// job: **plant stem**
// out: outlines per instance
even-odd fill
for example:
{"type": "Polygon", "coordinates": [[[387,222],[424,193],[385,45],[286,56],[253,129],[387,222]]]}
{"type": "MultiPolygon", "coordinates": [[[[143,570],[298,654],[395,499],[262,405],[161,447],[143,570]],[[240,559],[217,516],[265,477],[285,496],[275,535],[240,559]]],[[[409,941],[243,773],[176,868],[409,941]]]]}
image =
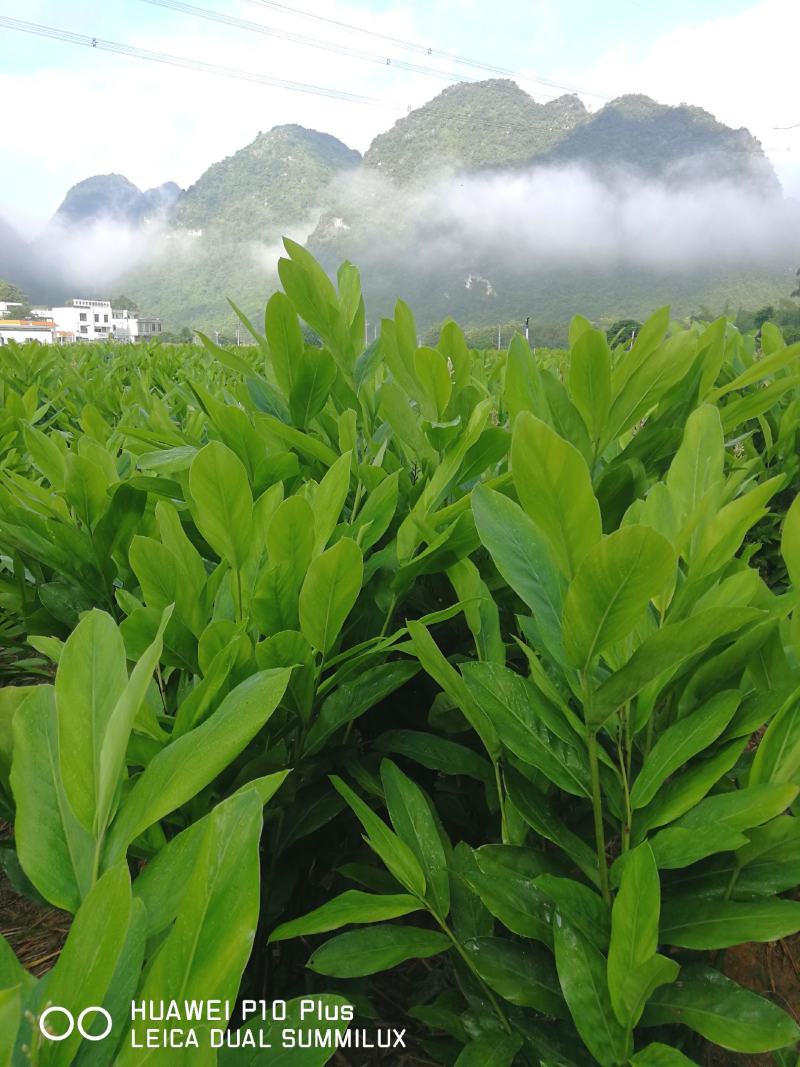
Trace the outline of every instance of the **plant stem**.
{"type": "Polygon", "coordinates": [[[494,769],[495,777],[501,821],[501,840],[504,845],[509,843],[508,830],[505,811],[504,792],[502,778],[498,761],[492,760],[494,769]]]}
{"type": "Polygon", "coordinates": [[[606,903],[611,904],[611,897],[609,888],[603,819],[602,800],[597,749],[597,730],[588,730],[587,735],[587,743],[590,766],[592,790],[592,799],[596,847],[601,892],[606,903]]]}
{"type": "Polygon", "coordinates": [[[625,753],[623,749],[623,732],[625,728],[625,711],[624,708],[621,712],[621,719],[617,733],[617,752],[623,788],[625,812],[621,828],[621,848],[624,853],[629,848],[632,828],[632,810],[630,801],[629,774],[625,753]]]}
{"type": "Polygon", "coordinates": [[[380,632],[380,637],[384,637],[388,630],[393,617],[397,602],[397,596],[393,595],[390,602],[388,610],[385,617],[383,625],[380,632]]]}
{"type": "Polygon", "coordinates": [[[458,940],[445,922],[432,912],[434,918],[442,930],[449,939],[465,964],[483,990],[504,1029],[510,1034],[513,1032],[504,1012],[495,995],[477,971],[458,940]]]}

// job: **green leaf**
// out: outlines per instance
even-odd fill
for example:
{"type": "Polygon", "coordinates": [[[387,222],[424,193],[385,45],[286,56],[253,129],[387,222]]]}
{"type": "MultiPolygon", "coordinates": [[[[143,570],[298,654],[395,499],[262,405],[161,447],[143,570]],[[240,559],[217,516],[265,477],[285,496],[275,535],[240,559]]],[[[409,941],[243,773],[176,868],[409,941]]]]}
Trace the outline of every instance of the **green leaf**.
{"type": "Polygon", "coordinates": [[[533,939],[551,947],[553,942],[551,925],[552,909],[549,898],[536,887],[527,876],[511,869],[485,855],[481,856],[480,850],[476,856],[480,870],[468,871],[462,875],[467,884],[477,893],[487,910],[510,931],[522,937],[533,939]]]}
{"type": "MultiPolygon", "coordinates": [[[[129,873],[125,864],[121,863],[107,871],[89,892],[74,919],[67,940],[56,964],[48,978],[46,996],[48,1002],[61,1006],[77,1017],[86,1006],[102,1004],[113,975],[126,938],[131,914],[131,894],[129,873]]],[[[59,1042],[43,1042],[39,1061],[43,1067],[67,1067],[72,1064],[82,1038],[76,1028],[69,1037],[59,1042]]],[[[66,1018],[57,1012],[53,1017],[52,1032],[59,1034],[66,1018]]]]}
{"type": "MultiPolygon", "coordinates": [[[[170,991],[179,991],[186,1000],[235,1000],[243,970],[251,953],[259,912],[260,876],[259,846],[262,823],[262,803],[256,792],[249,788],[217,806],[207,824],[196,861],[184,893],[175,922],[158,949],[137,997],[146,1004],[167,999],[170,991]]],[[[137,1067],[142,1063],[141,1054],[126,1039],[121,1053],[115,1061],[115,1067],[137,1067]]],[[[201,1047],[209,1042],[209,1030],[215,1023],[203,1019],[194,1023],[201,1047]]],[[[139,1022],[139,1027],[147,1026],[149,1017],[139,1022]]]]}
{"type": "Polygon", "coordinates": [[[541,771],[549,780],[568,793],[587,798],[591,796],[591,779],[587,755],[584,750],[567,744],[556,737],[547,729],[537,715],[536,706],[539,701],[538,693],[528,681],[512,671],[498,664],[472,662],[462,665],[463,677],[473,698],[493,724],[502,742],[520,759],[541,771]]]}
{"type": "Polygon", "coordinates": [[[16,804],[15,833],[18,856],[26,875],[46,900],[57,907],[74,913],[91,886],[95,844],[87,830],[78,822],[65,795],[59,769],[58,723],[54,690],[48,686],[36,687],[20,707],[13,724],[14,754],[10,780],[16,804]]]}
{"type": "Polygon", "coordinates": [[[751,623],[763,618],[763,613],[754,609],[744,608],[721,612],[715,609],[699,612],[687,619],[661,627],[640,645],[625,665],[611,675],[593,695],[591,724],[600,725],[614,711],[636,696],[649,683],[675,669],[692,657],[701,653],[715,641],[736,631],[751,623]]]}
{"type": "Polygon", "coordinates": [[[786,513],[781,534],[781,553],[786,564],[791,583],[795,590],[800,589],[800,494],[794,498],[786,513]]]}
{"type": "Polygon", "coordinates": [[[515,486],[522,506],[547,539],[554,560],[568,579],[574,575],[586,554],[601,539],[601,522],[599,506],[592,490],[590,473],[583,457],[577,449],[539,419],[527,412],[521,412],[515,421],[511,449],[511,462],[515,486]]]}
{"type": "Polygon", "coordinates": [[[549,650],[558,659],[564,659],[561,638],[561,621],[565,588],[564,579],[554,564],[548,542],[537,526],[519,506],[502,494],[480,485],[472,492],[472,508],[478,533],[503,578],[532,611],[549,650]]]}
{"type": "Polygon", "coordinates": [[[594,442],[600,441],[611,404],[611,354],[604,332],[590,328],[583,331],[571,348],[569,368],[569,387],[572,400],[579,411],[594,442]]]}
{"type": "Polygon", "coordinates": [[[391,730],[379,736],[374,743],[378,751],[402,755],[429,769],[448,775],[463,775],[485,783],[493,782],[494,776],[490,763],[466,746],[431,733],[411,730],[391,730]]]}
{"type": "Polygon", "coordinates": [[[553,902],[561,916],[576,930],[601,952],[607,952],[611,930],[611,921],[608,907],[602,898],[590,887],[574,880],[545,873],[536,877],[533,883],[536,889],[553,902]]]}
{"type": "Polygon", "coordinates": [[[422,387],[425,399],[425,415],[431,421],[436,421],[443,417],[451,396],[452,386],[446,358],[443,354],[432,348],[423,347],[416,350],[414,361],[415,373],[422,387]]]}
{"type": "Polygon", "coordinates": [[[387,530],[397,509],[399,472],[395,472],[382,480],[378,486],[370,493],[352,526],[352,532],[365,553],[378,542],[387,530]]]}
{"type": "Polygon", "coordinates": [[[270,934],[269,941],[274,942],[291,938],[329,932],[351,924],[369,924],[403,916],[422,909],[422,904],[415,898],[405,894],[377,895],[355,890],[348,890],[305,915],[281,924],[270,934]]]}
{"type": "Polygon", "coordinates": [[[537,834],[554,843],[568,855],[576,865],[593,883],[597,884],[598,880],[597,861],[595,852],[582,838],[575,834],[553,810],[547,798],[541,793],[517,771],[511,769],[504,775],[511,800],[523,819],[537,834]]]}
{"type": "Polygon", "coordinates": [[[301,588],[299,604],[300,628],[312,646],[324,654],[330,651],[358,597],[363,579],[363,559],[361,550],[355,542],[348,538],[343,538],[312,561],[301,588]]]}
{"type": "Polygon", "coordinates": [[[692,900],[689,905],[684,897],[673,902],[665,901],[661,927],[661,939],[668,944],[691,949],[720,949],[747,942],[759,942],[776,941],[794,934],[800,929],[800,902],[780,899],[771,899],[749,902],[739,902],[720,900],[692,900]]]}
{"type": "Polygon", "coordinates": [[[270,298],[266,305],[265,318],[265,332],[269,347],[271,363],[277,383],[286,396],[290,393],[298,365],[304,354],[304,341],[297,315],[290,300],[284,293],[276,292],[270,298]]]}
{"type": "Polygon", "coordinates": [[[786,1047],[800,1038],[800,1029],[791,1017],[771,1002],[742,987],[707,965],[696,964],[684,967],[679,982],[662,988],[652,997],[643,1021],[644,1025],[684,1024],[718,1046],[737,1052],[758,1053],[786,1047]]]}
{"type": "Polygon", "coordinates": [[[611,1004],[606,978],[606,960],[579,932],[563,922],[554,926],[555,958],[560,985],[575,1025],[584,1043],[601,1067],[613,1067],[626,1061],[631,1051],[629,1035],[617,1020],[611,1004]]]}
{"type": "Polygon", "coordinates": [[[621,1024],[630,1032],[638,1022],[648,998],[658,986],[675,980],[680,969],[677,963],[657,954],[660,905],[660,884],[654,856],[649,844],[645,842],[632,851],[625,866],[612,910],[611,931],[607,970],[608,986],[614,1013],[621,1024]]]}
{"type": "Polygon", "coordinates": [[[223,1047],[219,1052],[218,1067],[323,1067],[336,1054],[338,1041],[343,1038],[351,1020],[353,1009],[349,1001],[343,997],[332,994],[317,994],[312,997],[304,997],[278,1003],[281,1008],[265,1021],[261,1020],[260,1013],[236,1032],[235,1040],[240,1043],[235,1047],[223,1047]],[[284,1039],[284,1031],[288,1031],[297,1037],[290,1042],[284,1039]]]}
{"type": "Polygon", "coordinates": [[[446,856],[440,833],[429,802],[422,790],[389,759],[382,759],[380,768],[381,780],[387,807],[392,824],[396,832],[416,856],[425,877],[427,899],[434,913],[441,919],[445,919],[450,909],[450,890],[446,856]]]}
{"type": "Polygon", "coordinates": [[[321,552],[327,544],[338,522],[347,497],[350,483],[351,453],[346,451],[329,469],[315,491],[313,512],[315,536],[314,550],[315,554],[321,552]]]}
{"type": "Polygon", "coordinates": [[[737,690],[730,690],[718,694],[701,707],[665,730],[646,757],[632,789],[630,798],[633,809],[641,808],[652,800],[665,780],[693,757],[705,749],[722,734],[739,705],[740,695],[737,690]]]}
{"type": "Polygon", "coordinates": [[[289,497],[279,505],[269,523],[267,530],[267,550],[270,566],[285,565],[286,572],[293,586],[299,590],[308,569],[314,549],[314,512],[306,499],[300,495],[289,497]]]}
{"type": "Polygon", "coordinates": [[[253,501],[246,470],[236,454],[220,442],[215,441],[208,444],[197,453],[189,470],[189,485],[195,511],[195,518],[200,531],[213,550],[233,567],[239,570],[244,564],[251,549],[253,501]]]}
{"type": "Polygon", "coordinates": [[[564,639],[566,651],[573,664],[585,672],[595,658],[609,647],[627,636],[639,623],[651,599],[661,593],[674,574],[676,565],[674,551],[666,540],[653,530],[642,526],[626,526],[603,538],[588,551],[567,592],[564,609],[564,639]]]}
{"type": "Polygon", "coordinates": [[[0,1067],[12,1067],[13,1063],[12,1056],[20,1023],[22,1019],[22,999],[20,987],[16,986],[0,990],[0,1067]]]}
{"type": "Polygon", "coordinates": [[[511,1067],[522,1044],[522,1035],[503,1035],[495,1034],[474,1039],[463,1049],[455,1063],[454,1067],[511,1067]]]}
{"type": "Polygon", "coordinates": [[[557,978],[549,951],[535,944],[517,942],[495,937],[479,937],[465,941],[463,947],[473,966],[483,980],[496,992],[511,1003],[524,1007],[529,1007],[553,1016],[564,1017],[564,1009],[557,978]]]}
{"type": "Polygon", "coordinates": [[[749,781],[751,785],[767,783],[792,783],[800,786],[800,715],[798,715],[798,704],[796,698],[785,702],[774,719],[770,722],[757,747],[750,772],[749,781]]]}
{"type": "Polygon", "coordinates": [[[697,1067],[696,1063],[678,1050],[657,1042],[649,1045],[633,1056],[629,1062],[636,1067],[697,1067]]]}
{"type": "Polygon", "coordinates": [[[386,867],[406,889],[420,899],[424,899],[426,891],[426,880],[422,869],[414,853],[402,839],[390,830],[365,802],[338,777],[332,776],[330,782],[352,809],[367,833],[367,842],[380,858],[386,867]]]}
{"type": "Polygon", "coordinates": [[[452,946],[450,940],[443,933],[406,926],[381,925],[342,934],[327,942],[314,952],[307,963],[309,969],[319,974],[337,978],[355,978],[390,969],[410,959],[427,958],[447,950],[452,946]]]}
{"type": "Polygon", "coordinates": [[[290,668],[258,672],[241,683],[228,694],[218,709],[202,724],[180,737],[157,754],[142,773],[123,802],[107,838],[105,860],[107,866],[122,857],[131,841],[154,823],[193,797],[227,767],[259,731],[275,710],[284,694],[291,674],[290,668]]]}
{"type": "Polygon", "coordinates": [[[495,728],[490,720],[472,696],[464,680],[443,655],[427,628],[419,621],[409,620],[407,626],[415,654],[424,669],[462,712],[469,723],[476,732],[492,758],[497,758],[501,751],[495,728]]]}
{"type": "Polygon", "coordinates": [[[124,643],[117,627],[110,615],[95,609],[85,615],[64,645],[56,675],[55,696],[58,719],[59,747],[59,767],[64,790],[75,815],[87,831],[99,831],[96,821],[99,811],[101,750],[114,709],[128,682],[124,643]]]}
{"type": "Polygon", "coordinates": [[[323,410],[330,396],[331,389],[337,376],[337,367],[333,357],[329,351],[308,346],[297,364],[293,383],[289,395],[289,404],[292,420],[298,428],[305,430],[311,421],[323,410]]]}

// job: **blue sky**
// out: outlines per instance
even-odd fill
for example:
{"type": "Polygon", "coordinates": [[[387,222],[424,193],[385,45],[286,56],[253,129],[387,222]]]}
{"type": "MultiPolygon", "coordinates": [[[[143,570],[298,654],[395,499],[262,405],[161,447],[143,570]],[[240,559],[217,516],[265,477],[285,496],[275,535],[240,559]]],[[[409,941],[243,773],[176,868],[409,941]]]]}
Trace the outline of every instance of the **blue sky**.
{"type": "MultiPolygon", "coordinates": [[[[800,7],[795,0],[676,0],[652,4],[645,0],[500,0],[492,5],[483,0],[345,0],[284,0],[288,5],[525,74],[524,87],[540,100],[559,91],[533,81],[539,76],[609,96],[640,90],[666,103],[690,102],[704,107],[732,126],[746,125],[763,141],[789,194],[800,195],[800,130],[774,130],[800,121],[800,101],[795,87],[796,43],[800,35],[800,7]]],[[[117,171],[145,188],[171,178],[187,186],[210,164],[279,122],[297,122],[329,131],[359,150],[403,113],[185,71],[0,28],[0,94],[38,135],[14,146],[0,171],[0,211],[24,230],[34,229],[55,209],[69,186],[89,174],[117,171]]],[[[27,0],[26,5],[0,0],[0,14],[148,49],[362,94],[396,103],[402,109],[420,105],[448,84],[443,79],[372,64],[206,21],[140,0],[100,3],[27,0]]],[[[249,0],[194,0],[195,5],[288,31],[473,77],[484,76],[443,59],[434,59],[249,0]]],[[[602,106],[602,96],[585,96],[588,107],[602,106]]]]}

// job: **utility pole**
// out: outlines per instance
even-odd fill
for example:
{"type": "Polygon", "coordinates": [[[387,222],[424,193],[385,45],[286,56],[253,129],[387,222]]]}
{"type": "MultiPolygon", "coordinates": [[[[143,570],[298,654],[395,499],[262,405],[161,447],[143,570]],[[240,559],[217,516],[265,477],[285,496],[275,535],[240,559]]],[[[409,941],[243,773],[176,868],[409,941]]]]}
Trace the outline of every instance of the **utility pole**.
{"type": "Polygon", "coordinates": [[[499,351],[501,347],[501,328],[502,327],[498,326],[497,348],[499,351]]]}
{"type": "Polygon", "coordinates": [[[525,336],[526,342],[529,342],[529,328],[530,316],[527,316],[525,320],[525,336]]]}
{"type": "Polygon", "coordinates": [[[215,334],[216,343],[219,344],[219,332],[218,330],[214,330],[215,334]]]}

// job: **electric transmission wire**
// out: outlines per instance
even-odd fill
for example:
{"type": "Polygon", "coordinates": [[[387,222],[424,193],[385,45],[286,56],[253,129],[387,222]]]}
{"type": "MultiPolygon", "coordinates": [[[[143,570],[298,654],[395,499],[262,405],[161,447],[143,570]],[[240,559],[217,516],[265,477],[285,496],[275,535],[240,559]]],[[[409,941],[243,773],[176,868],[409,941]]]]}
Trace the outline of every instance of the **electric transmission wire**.
{"type": "Polygon", "coordinates": [[[444,79],[452,82],[467,80],[464,76],[451,72],[357,49],[318,38],[314,38],[203,8],[176,0],[142,0],[152,5],[190,15],[248,31],[255,32],[305,46],[336,53],[347,57],[444,79]]]}
{"type": "Polygon", "coordinates": [[[342,90],[274,77],[251,71],[217,65],[186,57],[151,51],[134,46],[77,33],[53,27],[0,16],[0,28],[32,34],[113,53],[229,78],[371,106],[405,112],[407,107],[395,102],[342,90]]]}
{"type": "Polygon", "coordinates": [[[607,101],[612,99],[611,95],[543,77],[528,75],[512,69],[486,63],[470,57],[451,53],[447,50],[430,47],[409,40],[372,30],[334,18],[289,5],[276,0],[243,0],[253,5],[280,11],[299,17],[310,19],[387,42],[424,55],[430,58],[443,58],[462,66],[485,72],[512,78],[521,82],[547,86],[571,93],[578,93],[607,101]]]}

